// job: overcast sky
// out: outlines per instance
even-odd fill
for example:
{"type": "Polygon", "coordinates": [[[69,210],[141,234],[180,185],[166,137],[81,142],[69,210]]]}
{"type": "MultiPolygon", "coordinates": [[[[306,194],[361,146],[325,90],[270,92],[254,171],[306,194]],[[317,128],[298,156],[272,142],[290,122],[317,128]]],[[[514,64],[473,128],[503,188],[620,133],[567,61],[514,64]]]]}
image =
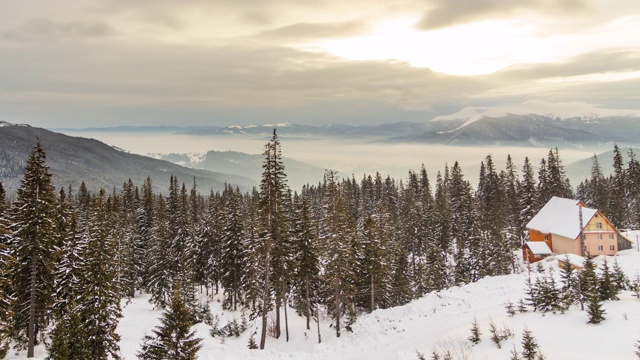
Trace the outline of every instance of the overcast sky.
{"type": "Polygon", "coordinates": [[[0,2],[0,120],[52,128],[127,125],[218,125],[285,122],[306,124],[337,123],[372,124],[401,121],[424,121],[454,112],[523,113],[640,114],[640,0],[344,0],[24,0],[0,2]]]}

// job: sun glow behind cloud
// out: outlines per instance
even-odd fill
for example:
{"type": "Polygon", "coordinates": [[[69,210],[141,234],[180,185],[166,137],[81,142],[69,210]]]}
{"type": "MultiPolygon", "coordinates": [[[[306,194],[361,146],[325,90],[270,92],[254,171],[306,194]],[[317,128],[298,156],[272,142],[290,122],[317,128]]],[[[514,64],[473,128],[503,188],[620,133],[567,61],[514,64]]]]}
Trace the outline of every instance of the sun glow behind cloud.
{"type": "Polygon", "coordinates": [[[589,32],[581,34],[541,32],[543,26],[537,18],[525,18],[506,20],[488,20],[428,31],[421,31],[415,28],[416,18],[399,18],[385,21],[377,25],[370,34],[358,37],[321,41],[313,44],[314,48],[341,58],[353,60],[378,60],[406,62],[415,67],[424,67],[436,72],[454,75],[484,75],[494,73],[513,65],[559,62],[583,52],[592,51],[604,47],[620,47],[631,46],[634,41],[630,40],[628,34],[629,26],[621,27],[619,21],[594,28],[589,32]],[[609,44],[603,41],[600,31],[605,28],[609,44]]]}
{"type": "Polygon", "coordinates": [[[526,62],[537,62],[553,60],[553,49],[536,37],[534,26],[513,21],[486,21],[430,31],[420,31],[414,28],[415,19],[403,18],[383,22],[377,26],[371,34],[360,37],[319,42],[315,47],[339,57],[352,60],[393,60],[406,62],[416,67],[426,67],[436,72],[457,75],[479,75],[493,73],[511,65],[526,62]]]}

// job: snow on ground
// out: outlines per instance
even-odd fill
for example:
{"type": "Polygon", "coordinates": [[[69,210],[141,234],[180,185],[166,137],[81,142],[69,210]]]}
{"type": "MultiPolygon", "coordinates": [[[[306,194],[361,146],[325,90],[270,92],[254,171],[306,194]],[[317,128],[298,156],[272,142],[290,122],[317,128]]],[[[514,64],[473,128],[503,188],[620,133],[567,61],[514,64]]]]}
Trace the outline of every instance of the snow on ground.
{"type": "MultiPolygon", "coordinates": [[[[204,324],[195,325],[197,336],[204,338],[198,359],[289,359],[304,360],[337,359],[360,360],[417,360],[417,350],[429,358],[433,349],[451,348],[458,359],[490,359],[509,359],[511,350],[515,347],[520,352],[521,333],[526,327],[531,331],[546,358],[556,360],[605,359],[634,359],[635,342],[640,339],[640,300],[632,296],[630,292],[622,292],[620,301],[604,303],[606,321],[597,325],[587,324],[588,315],[575,306],[565,314],[539,313],[529,312],[508,317],[504,306],[507,301],[517,303],[524,295],[528,273],[523,273],[483,279],[476,283],[429,294],[404,306],[377,311],[359,316],[351,334],[343,329],[341,338],[336,338],[334,329],[329,328],[330,320],[324,313],[321,321],[322,343],[318,345],[316,324],[312,322],[311,331],[305,329],[305,320],[289,309],[290,341],[286,342],[283,334],[280,339],[267,338],[265,351],[249,350],[247,346],[250,333],[257,332],[255,339],[259,342],[259,323],[249,321],[249,329],[238,338],[213,338],[209,333],[210,327],[204,324]],[[492,321],[498,328],[509,327],[515,336],[503,342],[500,350],[490,341],[489,325],[492,321]],[[482,332],[480,344],[471,347],[466,339],[470,334],[471,325],[476,318],[482,332]]],[[[142,338],[158,324],[162,311],[153,308],[147,295],[138,295],[129,303],[123,302],[123,315],[118,330],[122,337],[121,349],[124,359],[136,359],[135,353],[139,350],[142,338]]],[[[640,272],[640,252],[635,249],[620,252],[616,259],[629,278],[634,279],[640,272]]],[[[221,326],[233,319],[240,321],[241,313],[222,310],[218,295],[210,304],[213,315],[219,317],[221,326]]],[[[558,274],[557,259],[552,257],[543,261],[544,267],[558,274]]],[[[11,353],[7,359],[22,359],[26,357],[26,351],[18,355],[11,353]]],[[[44,359],[44,348],[38,347],[35,359],[44,359]]],[[[627,235],[634,240],[638,232],[632,232],[627,235]]],[[[598,257],[596,263],[603,261],[603,257],[598,257]]],[[[611,265],[615,259],[607,258],[611,265]]]]}

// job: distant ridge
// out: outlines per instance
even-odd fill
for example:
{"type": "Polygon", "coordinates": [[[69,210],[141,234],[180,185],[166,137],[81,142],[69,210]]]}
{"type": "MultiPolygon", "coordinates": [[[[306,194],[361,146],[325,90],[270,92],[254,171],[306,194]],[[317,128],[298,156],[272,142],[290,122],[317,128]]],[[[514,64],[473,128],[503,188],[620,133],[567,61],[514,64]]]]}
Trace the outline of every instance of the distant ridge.
{"type": "Polygon", "coordinates": [[[197,136],[255,136],[267,138],[271,136],[272,130],[276,127],[280,138],[318,138],[329,137],[353,139],[360,139],[364,141],[394,143],[418,143],[463,146],[483,146],[572,147],[577,148],[610,146],[614,143],[629,145],[640,145],[640,116],[606,116],[556,117],[551,114],[544,115],[530,114],[506,114],[491,116],[469,109],[451,115],[441,116],[422,122],[398,122],[375,125],[332,124],[326,125],[304,125],[292,123],[252,125],[234,125],[222,127],[204,126],[177,127],[173,126],[159,127],[124,127],[85,129],[69,129],[67,133],[75,131],[124,132],[132,133],[145,131],[154,132],[169,132],[197,136]]]}
{"type": "Polygon", "coordinates": [[[241,176],[188,168],[166,161],[129,153],[111,147],[97,140],[70,136],[26,125],[15,125],[0,121],[0,180],[7,191],[12,192],[18,188],[23,175],[25,162],[39,138],[47,154],[47,163],[53,176],[53,182],[58,188],[71,186],[75,192],[83,180],[92,192],[104,187],[108,192],[114,188],[119,189],[130,178],[136,185],[141,186],[145,179],[151,177],[155,192],[167,193],[169,185],[169,179],[171,175],[177,176],[179,181],[191,187],[195,177],[199,191],[206,194],[211,190],[222,190],[226,181],[247,191],[257,184],[255,181],[241,176]]]}

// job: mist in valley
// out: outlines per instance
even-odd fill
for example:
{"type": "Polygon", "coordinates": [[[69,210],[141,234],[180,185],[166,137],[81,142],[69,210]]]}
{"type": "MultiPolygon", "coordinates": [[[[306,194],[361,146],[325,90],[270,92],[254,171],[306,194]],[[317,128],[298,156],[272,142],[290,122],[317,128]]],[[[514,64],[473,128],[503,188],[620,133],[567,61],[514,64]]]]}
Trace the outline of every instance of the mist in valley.
{"type": "MultiPolygon", "coordinates": [[[[549,148],[543,147],[491,146],[458,146],[408,143],[392,143],[380,142],[373,138],[357,138],[345,139],[309,137],[295,137],[279,136],[282,146],[284,157],[301,161],[320,168],[335,170],[343,177],[354,176],[359,182],[365,174],[370,175],[380,172],[384,176],[390,176],[398,180],[405,180],[409,170],[419,171],[423,163],[433,183],[438,172],[443,172],[446,164],[450,165],[458,161],[471,184],[476,186],[481,161],[490,153],[499,171],[504,168],[508,154],[510,155],[519,172],[526,156],[537,171],[541,158],[546,158],[549,148]]],[[[132,153],[144,155],[155,154],[203,154],[209,151],[234,151],[249,154],[261,154],[269,136],[244,135],[220,136],[202,136],[173,133],[108,132],[75,130],[65,132],[69,135],[94,138],[110,145],[132,153]]],[[[587,148],[559,148],[561,159],[564,165],[590,158],[594,155],[611,150],[612,146],[608,148],[601,147],[587,148]]],[[[588,177],[589,173],[570,172],[572,184],[576,186],[580,180],[588,177]]],[[[323,180],[315,174],[309,174],[304,180],[313,185],[323,180]]],[[[256,169],[254,176],[258,180],[262,169],[256,169]]],[[[302,184],[297,183],[291,185],[296,191],[302,184]]],[[[212,169],[225,174],[225,168],[212,169]]],[[[603,169],[607,174],[610,169],[603,169]]]]}

